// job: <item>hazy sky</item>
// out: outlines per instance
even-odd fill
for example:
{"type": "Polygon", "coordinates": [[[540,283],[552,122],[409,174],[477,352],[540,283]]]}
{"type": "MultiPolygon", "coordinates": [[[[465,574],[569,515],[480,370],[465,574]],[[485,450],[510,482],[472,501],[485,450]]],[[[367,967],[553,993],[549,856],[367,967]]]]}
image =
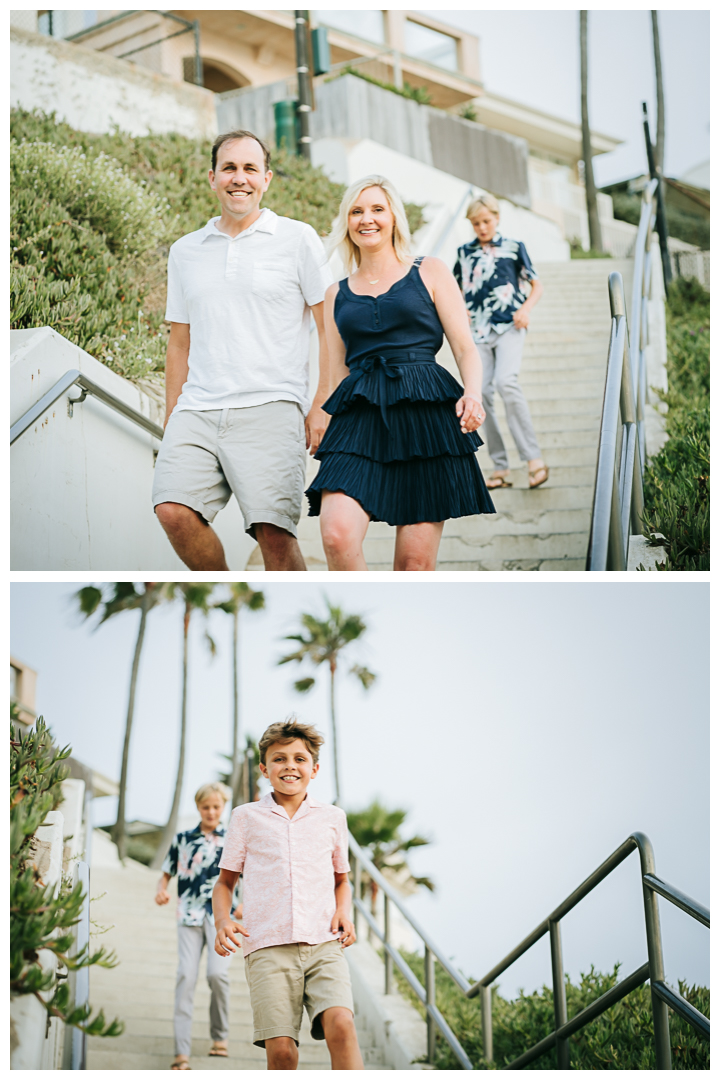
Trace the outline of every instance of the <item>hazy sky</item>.
{"type": "MultiPolygon", "coordinates": [[[[359,809],[377,795],[386,805],[409,810],[408,832],[430,836],[432,844],[413,853],[412,868],[437,882],[436,894],[417,894],[408,902],[432,937],[467,973],[479,978],[506,954],[633,831],[645,831],[654,844],[659,875],[706,904],[709,896],[708,670],[708,587],[703,584],[654,583],[570,583],[266,584],[267,611],[245,614],[242,635],[242,722],[254,735],[293,711],[329,733],[326,676],[308,697],[293,691],[297,665],[275,666],[301,611],[322,612],[324,592],[346,610],[365,614],[369,628],[353,657],[379,675],[368,694],[347,674],[339,682],[339,739],[345,806],[359,809]]],[[[117,779],[137,612],[123,615],[94,631],[75,616],[70,598],[78,584],[13,584],[11,646],[14,655],[39,671],[37,703],[60,743],[70,742],[81,761],[117,779]]],[[[141,671],[131,763],[128,817],[164,822],[170,805],[178,747],[181,617],[178,605],[152,612],[141,671]]],[[[573,974],[621,960],[626,975],[645,959],[638,856],[634,855],[563,923],[566,969],[573,974]]],[[[221,753],[230,749],[230,619],[216,612],[210,624],[221,654],[210,662],[199,622],[192,635],[188,751],[182,813],[192,813],[194,790],[217,775],[221,753]]],[[[708,981],[708,940],[705,929],[660,900],[668,977],[708,981]]],[[[544,939],[501,980],[504,993],[535,988],[550,979],[549,944],[544,939]]],[[[320,800],[332,800],[328,746],[313,791],[320,800]]],[[[104,800],[100,822],[113,817],[112,800],[104,800]]]]}
{"type": "MultiPolygon", "coordinates": [[[[434,10],[417,8],[434,17],[480,36],[481,77],[488,91],[580,123],[579,53],[579,16],[577,10],[434,10]]],[[[630,10],[590,10],[588,19],[589,109],[591,127],[625,141],[623,147],[594,159],[596,181],[600,186],[647,171],[640,102],[647,100],[653,136],[655,129],[655,81],[650,11],[630,10]]],[[[666,173],[673,177],[709,159],[710,27],[708,10],[661,10],[659,16],[666,113],[666,173]]]]}

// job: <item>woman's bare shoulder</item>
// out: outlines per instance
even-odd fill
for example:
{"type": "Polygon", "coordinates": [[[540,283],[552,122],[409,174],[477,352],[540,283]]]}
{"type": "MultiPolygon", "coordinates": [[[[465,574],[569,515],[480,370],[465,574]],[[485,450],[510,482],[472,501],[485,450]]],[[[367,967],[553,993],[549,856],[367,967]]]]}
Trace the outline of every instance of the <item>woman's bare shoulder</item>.
{"type": "Polygon", "coordinates": [[[425,271],[425,274],[430,280],[441,281],[449,275],[452,276],[448,267],[440,258],[433,256],[427,256],[422,259],[420,266],[421,272],[425,271]]]}

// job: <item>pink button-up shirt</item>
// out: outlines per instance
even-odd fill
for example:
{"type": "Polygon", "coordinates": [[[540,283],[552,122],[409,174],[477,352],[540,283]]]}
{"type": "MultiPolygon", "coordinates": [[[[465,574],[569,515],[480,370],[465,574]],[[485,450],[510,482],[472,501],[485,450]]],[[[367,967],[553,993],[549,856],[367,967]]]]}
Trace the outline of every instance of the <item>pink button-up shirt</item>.
{"type": "Polygon", "coordinates": [[[219,867],[243,874],[243,924],[250,934],[249,938],[242,937],[244,955],[265,947],[290,943],[316,944],[337,939],[329,928],[336,909],[334,873],[349,873],[346,813],[338,807],[319,803],[307,796],[292,818],[268,793],[258,802],[243,804],[233,811],[219,867]]]}

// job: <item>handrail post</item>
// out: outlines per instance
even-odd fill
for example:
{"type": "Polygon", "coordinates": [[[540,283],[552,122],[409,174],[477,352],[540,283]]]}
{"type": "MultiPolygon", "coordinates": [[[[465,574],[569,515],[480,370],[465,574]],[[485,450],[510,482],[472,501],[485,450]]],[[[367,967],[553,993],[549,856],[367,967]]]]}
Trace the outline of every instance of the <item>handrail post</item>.
{"type": "Polygon", "coordinates": [[[480,990],[481,1008],[482,1034],[484,1058],[489,1062],[493,1062],[493,1043],[492,1020],[492,990],[490,985],[483,985],[480,990]]]}
{"type": "MultiPolygon", "coordinates": [[[[385,994],[390,995],[392,992],[393,961],[391,954],[385,950],[385,994]]],[[[391,944],[390,937],[390,899],[388,895],[384,893],[384,939],[387,944],[391,944]]]]}
{"type": "MultiPolygon", "coordinates": [[[[358,855],[352,855],[353,875],[353,901],[361,899],[361,876],[362,870],[358,855]]],[[[360,912],[355,904],[356,918],[357,925],[359,931],[359,918],[360,912]]],[[[356,935],[359,937],[359,933],[356,935]]]]}
{"type": "MultiPolygon", "coordinates": [[[[643,833],[635,833],[633,837],[639,849],[650,976],[651,989],[655,982],[664,982],[664,965],[657,894],[644,882],[645,873],[655,874],[654,852],[650,840],[643,833]]],[[[651,993],[656,1059],[656,1070],[672,1070],[672,1060],[669,1027],[668,1007],[656,994],[651,993]]]]}
{"type": "MultiPolygon", "coordinates": [[[[426,1006],[435,1006],[435,957],[430,949],[426,944],[425,949],[425,974],[426,1006]]],[[[426,1008],[427,1042],[427,1060],[429,1064],[433,1064],[435,1057],[435,1049],[436,1037],[434,1020],[430,1013],[429,1008],[426,1008]]]]}
{"type": "MultiPolygon", "coordinates": [[[[551,950],[555,1026],[556,1030],[567,1024],[567,1008],[560,927],[560,920],[550,920],[549,927],[551,950]]],[[[556,1043],[557,1059],[557,1069],[566,1070],[570,1068],[569,1042],[566,1038],[558,1038],[556,1043]]]]}

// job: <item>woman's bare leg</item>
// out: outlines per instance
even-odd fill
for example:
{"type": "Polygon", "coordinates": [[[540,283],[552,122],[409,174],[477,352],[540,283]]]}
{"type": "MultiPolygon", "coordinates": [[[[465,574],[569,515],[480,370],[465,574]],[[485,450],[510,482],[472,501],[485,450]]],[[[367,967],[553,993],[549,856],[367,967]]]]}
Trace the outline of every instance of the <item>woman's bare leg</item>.
{"type": "Polygon", "coordinates": [[[444,522],[432,522],[397,527],[394,563],[394,571],[435,571],[437,555],[443,529],[444,522]]]}
{"type": "Polygon", "coordinates": [[[358,502],[341,492],[331,492],[323,489],[320,518],[321,533],[329,571],[353,570],[368,571],[362,549],[362,544],[366,534],[370,518],[358,502]]]}

